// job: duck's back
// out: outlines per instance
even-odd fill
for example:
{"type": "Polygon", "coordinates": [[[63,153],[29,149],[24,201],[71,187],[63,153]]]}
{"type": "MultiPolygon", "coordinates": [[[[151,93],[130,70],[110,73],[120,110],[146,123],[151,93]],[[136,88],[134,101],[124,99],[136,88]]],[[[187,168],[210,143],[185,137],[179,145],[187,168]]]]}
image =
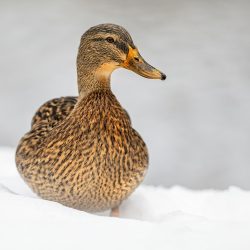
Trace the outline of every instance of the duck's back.
{"type": "Polygon", "coordinates": [[[33,119],[32,130],[23,137],[17,150],[16,159],[19,172],[32,189],[43,198],[56,201],[75,208],[87,211],[101,211],[119,205],[139,184],[143,179],[148,163],[148,156],[146,146],[138,134],[131,126],[129,117],[111,92],[112,91],[96,91],[77,101],[76,97],[70,97],[52,100],[40,108],[33,119]]]}

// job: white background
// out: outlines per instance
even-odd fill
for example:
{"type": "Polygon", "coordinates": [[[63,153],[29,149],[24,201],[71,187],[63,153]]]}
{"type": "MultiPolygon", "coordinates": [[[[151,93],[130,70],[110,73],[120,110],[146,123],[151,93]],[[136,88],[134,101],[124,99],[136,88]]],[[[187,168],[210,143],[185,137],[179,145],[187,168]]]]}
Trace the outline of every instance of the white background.
{"type": "Polygon", "coordinates": [[[96,24],[110,22],[122,25],[131,33],[135,43],[146,60],[167,74],[168,78],[166,82],[148,80],[125,70],[117,70],[112,77],[112,88],[123,106],[127,109],[134,125],[147,143],[150,154],[150,168],[145,183],[169,186],[177,184],[193,188],[226,188],[231,184],[250,189],[250,29],[250,1],[187,1],[183,0],[161,1],[65,1],[24,1],[0,1],[1,30],[0,53],[0,145],[16,146],[19,139],[29,128],[32,115],[41,104],[51,98],[77,94],[75,60],[80,37],[85,30],[96,24]]]}

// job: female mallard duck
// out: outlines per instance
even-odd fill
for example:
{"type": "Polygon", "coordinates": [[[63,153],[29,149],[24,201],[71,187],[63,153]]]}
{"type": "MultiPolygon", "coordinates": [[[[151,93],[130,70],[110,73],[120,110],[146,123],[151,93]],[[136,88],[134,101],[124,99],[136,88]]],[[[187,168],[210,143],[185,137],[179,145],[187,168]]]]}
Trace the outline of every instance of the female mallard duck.
{"type": "Polygon", "coordinates": [[[148,165],[148,154],[146,146],[139,134],[132,128],[130,119],[127,113],[122,107],[110,89],[110,77],[112,72],[119,67],[129,69],[145,77],[155,79],[166,79],[165,75],[151,66],[141,57],[128,32],[120,26],[112,24],[102,24],[91,28],[82,35],[77,60],[77,70],[79,97],[64,97],[51,100],[42,105],[33,117],[31,130],[21,139],[16,152],[16,164],[20,174],[33,191],[43,198],[61,203],[67,206],[86,211],[95,212],[111,209],[111,215],[118,215],[120,203],[129,196],[144,178],[148,165]]]}

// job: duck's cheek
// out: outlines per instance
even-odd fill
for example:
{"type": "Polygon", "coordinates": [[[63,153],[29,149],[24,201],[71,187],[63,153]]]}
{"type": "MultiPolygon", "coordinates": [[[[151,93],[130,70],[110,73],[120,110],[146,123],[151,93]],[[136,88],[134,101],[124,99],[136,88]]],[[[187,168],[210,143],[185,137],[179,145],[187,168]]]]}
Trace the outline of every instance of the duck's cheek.
{"type": "Polygon", "coordinates": [[[122,64],[126,61],[127,57],[127,54],[123,53],[121,53],[120,56],[120,64],[122,64]]]}

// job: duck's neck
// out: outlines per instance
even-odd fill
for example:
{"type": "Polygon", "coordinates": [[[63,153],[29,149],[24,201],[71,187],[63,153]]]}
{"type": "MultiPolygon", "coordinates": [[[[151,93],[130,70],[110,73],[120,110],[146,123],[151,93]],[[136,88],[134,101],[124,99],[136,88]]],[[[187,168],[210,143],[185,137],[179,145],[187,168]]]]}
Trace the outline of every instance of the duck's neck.
{"type": "Polygon", "coordinates": [[[84,97],[90,93],[96,90],[110,90],[110,82],[111,74],[116,67],[117,69],[117,66],[111,63],[107,63],[99,66],[94,65],[84,64],[77,65],[77,75],[78,85],[79,97],[84,97]]]}

